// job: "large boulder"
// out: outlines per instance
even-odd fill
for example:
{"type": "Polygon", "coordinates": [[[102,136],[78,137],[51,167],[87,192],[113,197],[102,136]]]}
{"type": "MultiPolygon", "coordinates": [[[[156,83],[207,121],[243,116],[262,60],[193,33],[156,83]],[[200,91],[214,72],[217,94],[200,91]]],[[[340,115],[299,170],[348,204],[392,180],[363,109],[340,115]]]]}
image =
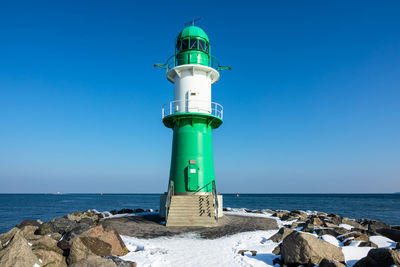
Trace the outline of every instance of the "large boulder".
{"type": "Polygon", "coordinates": [[[39,227],[36,232],[36,234],[41,235],[46,235],[56,233],[57,231],[54,226],[53,223],[49,222],[43,222],[39,227]]]}
{"type": "Polygon", "coordinates": [[[3,234],[0,234],[0,250],[8,244],[16,233],[20,231],[20,229],[16,227],[13,228],[7,232],[3,234]]]}
{"type": "Polygon", "coordinates": [[[344,263],[345,259],[341,249],[325,241],[321,240],[310,234],[294,231],[283,240],[281,247],[281,253],[283,261],[286,265],[293,265],[310,264],[310,263],[318,265],[323,259],[331,260],[335,260],[344,263]]]}
{"type": "Polygon", "coordinates": [[[366,222],[368,223],[367,224],[368,230],[372,232],[376,232],[378,228],[379,229],[383,228],[390,229],[391,227],[391,226],[383,222],[378,221],[374,220],[370,220],[366,222]]]}
{"type": "Polygon", "coordinates": [[[112,250],[110,254],[120,256],[127,255],[128,251],[118,232],[114,231],[116,230],[105,231],[103,225],[100,225],[95,227],[91,228],[82,234],[83,235],[87,236],[96,237],[105,242],[106,242],[112,246],[112,250]]]}
{"type": "Polygon", "coordinates": [[[72,213],[65,216],[64,217],[71,221],[74,221],[78,223],[85,223],[91,225],[92,225],[96,224],[99,220],[99,214],[91,210],[88,210],[83,213],[79,211],[77,212],[72,213]]]}
{"type": "Polygon", "coordinates": [[[96,237],[84,236],[79,236],[75,238],[72,244],[68,258],[68,263],[71,264],[76,263],[86,258],[90,255],[104,256],[112,254],[112,247],[109,243],[105,242],[100,239],[96,237]]]}
{"type": "Polygon", "coordinates": [[[354,267],[383,267],[395,265],[396,266],[400,266],[400,251],[398,250],[394,250],[386,248],[378,248],[376,249],[372,249],[368,252],[367,256],[363,258],[354,265],[354,267]]]}
{"type": "Polygon", "coordinates": [[[12,238],[10,242],[0,251],[0,267],[17,267],[34,266],[35,264],[39,265],[39,260],[36,255],[32,251],[32,250],[27,241],[18,231],[12,238]]]}
{"type": "Polygon", "coordinates": [[[88,255],[88,256],[81,259],[69,265],[71,267],[97,267],[101,266],[102,267],[117,267],[117,265],[111,260],[103,258],[99,256],[92,255],[88,255]]]}
{"type": "Polygon", "coordinates": [[[41,225],[41,222],[38,220],[37,220],[28,219],[24,220],[20,223],[15,226],[20,229],[21,229],[25,226],[37,226],[37,227],[41,225]]]}
{"type": "Polygon", "coordinates": [[[77,223],[66,218],[62,217],[57,217],[59,218],[55,218],[50,222],[52,223],[55,230],[57,232],[61,234],[65,234],[65,233],[70,231],[77,226],[77,223]]]}
{"type": "Polygon", "coordinates": [[[394,241],[399,242],[400,242],[400,230],[394,229],[385,228],[381,228],[376,230],[377,232],[378,233],[394,241]]]}
{"type": "Polygon", "coordinates": [[[66,260],[64,256],[59,253],[55,252],[51,250],[38,249],[34,249],[33,252],[40,260],[41,261],[41,265],[39,266],[52,266],[63,267],[67,267],[66,260]]]}
{"type": "Polygon", "coordinates": [[[71,246],[72,240],[77,236],[83,233],[89,229],[90,227],[88,224],[80,223],[78,225],[70,231],[66,233],[63,237],[58,243],[58,247],[62,249],[62,250],[66,250],[70,248],[71,246]]]}
{"type": "Polygon", "coordinates": [[[280,228],[278,232],[269,238],[268,240],[272,240],[274,242],[280,242],[287,236],[293,232],[294,230],[283,227],[281,228],[280,228]]]}

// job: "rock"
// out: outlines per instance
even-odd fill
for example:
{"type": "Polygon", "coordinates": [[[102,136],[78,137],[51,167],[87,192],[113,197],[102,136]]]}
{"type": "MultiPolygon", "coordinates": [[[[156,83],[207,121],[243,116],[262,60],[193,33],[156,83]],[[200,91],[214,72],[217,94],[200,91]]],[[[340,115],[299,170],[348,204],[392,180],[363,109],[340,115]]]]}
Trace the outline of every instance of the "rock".
{"type": "Polygon", "coordinates": [[[223,207],[223,211],[231,211],[232,209],[228,207],[223,207]]]}
{"type": "Polygon", "coordinates": [[[320,262],[319,267],[346,267],[346,265],[340,262],[333,260],[324,259],[320,262]]]}
{"type": "Polygon", "coordinates": [[[137,209],[136,210],[135,208],[134,213],[141,213],[145,212],[143,209],[139,208],[137,209]]]}
{"type": "Polygon", "coordinates": [[[74,228],[70,231],[65,234],[62,239],[58,242],[57,246],[63,250],[66,250],[70,248],[72,239],[88,230],[91,227],[87,224],[81,223],[74,228]]]}
{"type": "Polygon", "coordinates": [[[279,245],[275,247],[272,252],[274,255],[279,255],[280,253],[280,245],[279,245]]]}
{"type": "Polygon", "coordinates": [[[300,218],[299,216],[293,216],[290,214],[285,214],[287,215],[283,215],[281,218],[281,220],[286,221],[291,221],[296,220],[300,218]]]}
{"type": "Polygon", "coordinates": [[[284,265],[279,257],[275,258],[273,260],[274,267],[276,265],[282,266],[282,267],[287,265],[284,265]]]}
{"type": "Polygon", "coordinates": [[[368,230],[373,232],[377,232],[377,229],[384,228],[390,229],[391,228],[390,225],[387,224],[379,221],[374,220],[370,220],[367,222],[368,230]]]}
{"type": "Polygon", "coordinates": [[[324,222],[323,226],[326,227],[332,228],[336,228],[339,226],[333,223],[328,222],[324,222]]]}
{"type": "Polygon", "coordinates": [[[86,224],[91,226],[96,224],[96,221],[91,218],[85,217],[86,218],[82,218],[79,223],[82,224],[86,224]]]}
{"type": "Polygon", "coordinates": [[[342,222],[343,224],[347,224],[356,228],[362,229],[366,229],[367,228],[363,226],[354,220],[347,218],[342,218],[342,222]]]}
{"type": "Polygon", "coordinates": [[[319,226],[323,226],[323,224],[324,224],[322,220],[321,220],[317,217],[313,217],[309,219],[306,223],[313,225],[319,226]]]}
{"type": "Polygon", "coordinates": [[[378,246],[374,243],[370,241],[368,242],[362,241],[364,242],[362,242],[357,246],[362,247],[369,247],[378,248],[378,246]]]}
{"type": "Polygon", "coordinates": [[[77,226],[77,223],[68,219],[63,217],[58,217],[60,218],[56,218],[51,221],[56,232],[63,234],[70,231],[77,226]]]}
{"type": "Polygon", "coordinates": [[[122,209],[118,211],[117,214],[123,214],[130,213],[134,213],[134,210],[130,209],[122,209]]]}
{"type": "Polygon", "coordinates": [[[49,250],[40,249],[36,250],[33,250],[33,252],[41,261],[40,267],[41,266],[52,266],[63,267],[67,267],[66,260],[63,256],[63,255],[56,252],[49,250]]]}
{"type": "Polygon", "coordinates": [[[24,220],[20,223],[15,226],[20,229],[24,227],[25,226],[35,226],[39,227],[41,225],[40,221],[37,220],[28,219],[24,220]]]}
{"type": "Polygon", "coordinates": [[[57,232],[53,224],[54,223],[49,222],[45,222],[41,224],[35,233],[35,234],[42,235],[52,234],[57,232]]]}
{"type": "Polygon", "coordinates": [[[307,222],[301,231],[311,233],[315,232],[313,231],[317,229],[320,228],[315,225],[308,223],[307,222]]]}
{"type": "Polygon", "coordinates": [[[28,241],[18,232],[14,234],[14,235],[8,245],[1,250],[0,251],[0,266],[5,267],[18,267],[33,266],[40,263],[36,255],[32,252],[31,248],[28,244],[28,241]]]}
{"type": "Polygon", "coordinates": [[[388,249],[389,248],[379,248],[375,249],[372,249],[369,251],[367,256],[363,258],[354,265],[355,267],[370,266],[390,266],[395,265],[400,266],[400,251],[388,249]]]}
{"type": "Polygon", "coordinates": [[[105,242],[106,242],[112,246],[112,250],[110,254],[120,256],[126,255],[128,253],[128,249],[126,247],[119,234],[114,230],[109,231],[105,231],[103,225],[99,225],[88,230],[81,235],[96,237],[105,242]]]}
{"type": "Polygon", "coordinates": [[[290,229],[295,229],[299,227],[301,227],[302,230],[306,224],[303,222],[294,222],[288,226],[290,229]]]}
{"type": "Polygon", "coordinates": [[[68,264],[76,263],[86,258],[90,255],[94,255],[103,256],[112,254],[111,252],[112,246],[109,244],[96,237],[84,236],[79,236],[75,238],[71,246],[70,251],[68,258],[68,264]]]}
{"type": "Polygon", "coordinates": [[[287,211],[278,211],[273,214],[272,215],[272,216],[281,218],[285,215],[287,215],[290,213],[287,211]]]}
{"type": "Polygon", "coordinates": [[[269,209],[263,209],[262,212],[265,213],[271,214],[275,213],[275,212],[269,209]]]}
{"type": "Polygon", "coordinates": [[[136,267],[136,263],[131,261],[125,261],[121,259],[118,257],[110,255],[106,255],[108,256],[100,256],[103,258],[111,260],[118,266],[116,267],[136,267]]]}
{"type": "Polygon", "coordinates": [[[253,210],[253,213],[262,214],[263,214],[262,210],[258,209],[257,210],[253,210]]]}
{"type": "Polygon", "coordinates": [[[380,229],[376,229],[377,233],[378,233],[394,241],[399,242],[400,242],[400,230],[395,229],[383,228],[378,228],[380,229]]]}
{"type": "Polygon", "coordinates": [[[306,212],[298,210],[292,210],[290,213],[294,215],[298,215],[302,217],[306,217],[308,216],[306,212]]]}
{"type": "Polygon", "coordinates": [[[370,241],[368,236],[365,234],[364,234],[357,232],[351,232],[346,234],[338,236],[337,238],[338,238],[342,243],[343,241],[345,246],[350,244],[353,241],[363,241],[368,242],[370,241]]]}
{"type": "Polygon", "coordinates": [[[248,251],[249,250],[239,250],[237,254],[241,254],[239,255],[244,256],[244,253],[248,251]]]}
{"type": "Polygon", "coordinates": [[[21,231],[20,230],[19,228],[14,227],[9,231],[3,234],[0,234],[0,250],[8,244],[17,232],[21,231]]]}
{"type": "Polygon", "coordinates": [[[283,261],[286,265],[292,265],[307,264],[311,263],[314,264],[318,264],[324,259],[331,260],[335,260],[341,262],[345,261],[344,256],[340,248],[333,245],[325,241],[319,239],[312,235],[295,231],[294,231],[284,239],[281,245],[281,254],[283,261]]]}
{"type": "Polygon", "coordinates": [[[23,237],[29,241],[38,239],[42,236],[38,235],[35,235],[35,233],[38,228],[39,227],[35,226],[27,225],[28,226],[24,226],[21,230],[20,233],[23,237]]]}
{"type": "Polygon", "coordinates": [[[331,235],[336,237],[350,232],[349,230],[343,228],[339,228],[340,227],[336,228],[328,228],[330,229],[323,228],[315,229],[315,231],[318,235],[319,236],[325,235],[326,234],[331,235]]]}
{"type": "Polygon", "coordinates": [[[352,266],[354,267],[382,267],[373,259],[367,256],[361,259],[352,266]]]}
{"type": "Polygon", "coordinates": [[[87,255],[89,256],[83,258],[78,261],[71,264],[70,267],[100,267],[98,266],[105,267],[117,267],[117,265],[111,260],[98,256],[92,255],[87,255]]]}
{"type": "Polygon", "coordinates": [[[283,227],[281,228],[280,228],[278,232],[269,238],[268,240],[272,240],[274,242],[280,242],[287,236],[293,232],[293,231],[294,230],[283,227]]]}
{"type": "Polygon", "coordinates": [[[342,219],[339,215],[331,213],[332,214],[328,214],[327,216],[330,222],[335,224],[338,225],[342,223],[342,219]]]}
{"type": "Polygon", "coordinates": [[[400,243],[398,242],[395,249],[397,250],[398,248],[400,251],[400,243]]]}
{"type": "Polygon", "coordinates": [[[57,245],[57,241],[56,241],[50,237],[46,236],[38,236],[41,238],[34,240],[27,240],[30,241],[32,245],[32,249],[35,254],[36,252],[36,250],[41,250],[52,251],[61,255],[63,254],[63,250],[58,247],[57,245]]]}

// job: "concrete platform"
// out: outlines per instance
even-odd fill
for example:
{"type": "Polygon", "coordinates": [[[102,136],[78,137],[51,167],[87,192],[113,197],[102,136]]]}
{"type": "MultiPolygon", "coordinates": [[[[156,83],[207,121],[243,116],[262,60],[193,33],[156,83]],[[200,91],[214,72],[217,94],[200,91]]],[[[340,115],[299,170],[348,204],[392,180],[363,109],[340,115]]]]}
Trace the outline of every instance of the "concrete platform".
{"type": "Polygon", "coordinates": [[[270,230],[279,229],[275,219],[267,218],[245,216],[227,215],[224,216],[218,220],[218,225],[214,227],[167,227],[161,224],[164,220],[164,219],[157,215],[144,215],[142,216],[136,216],[105,219],[102,223],[106,230],[111,229],[117,230],[119,234],[140,238],[155,238],[165,236],[172,236],[184,233],[193,232],[199,233],[200,237],[209,239],[213,239],[242,232],[261,230],[270,230]]]}

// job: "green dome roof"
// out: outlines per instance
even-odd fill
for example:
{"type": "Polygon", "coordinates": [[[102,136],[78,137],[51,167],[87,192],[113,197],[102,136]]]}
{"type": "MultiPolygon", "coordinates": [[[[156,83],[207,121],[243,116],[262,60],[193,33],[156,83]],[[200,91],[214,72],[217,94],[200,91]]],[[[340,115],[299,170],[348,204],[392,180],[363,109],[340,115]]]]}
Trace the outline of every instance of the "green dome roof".
{"type": "Polygon", "coordinates": [[[201,37],[205,39],[206,39],[207,42],[209,42],[209,39],[207,35],[204,31],[204,30],[196,26],[188,26],[181,31],[177,38],[180,39],[180,38],[191,37],[201,37]]]}

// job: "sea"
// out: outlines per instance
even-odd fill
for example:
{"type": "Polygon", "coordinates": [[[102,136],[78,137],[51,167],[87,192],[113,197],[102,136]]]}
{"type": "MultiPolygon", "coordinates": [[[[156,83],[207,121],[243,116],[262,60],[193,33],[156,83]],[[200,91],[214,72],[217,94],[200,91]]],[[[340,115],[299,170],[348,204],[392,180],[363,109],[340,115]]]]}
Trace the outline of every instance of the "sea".
{"type": "MultiPolygon", "coordinates": [[[[382,221],[392,225],[400,225],[400,194],[239,194],[223,194],[224,198],[223,206],[232,208],[265,209],[320,211],[328,213],[335,213],[347,217],[357,219],[367,218],[382,221]]],[[[133,209],[137,208],[159,210],[159,200],[160,194],[0,194],[0,233],[6,232],[25,219],[39,219],[44,222],[76,211],[84,211],[90,209],[95,209],[101,212],[128,208],[133,209]]]]}

